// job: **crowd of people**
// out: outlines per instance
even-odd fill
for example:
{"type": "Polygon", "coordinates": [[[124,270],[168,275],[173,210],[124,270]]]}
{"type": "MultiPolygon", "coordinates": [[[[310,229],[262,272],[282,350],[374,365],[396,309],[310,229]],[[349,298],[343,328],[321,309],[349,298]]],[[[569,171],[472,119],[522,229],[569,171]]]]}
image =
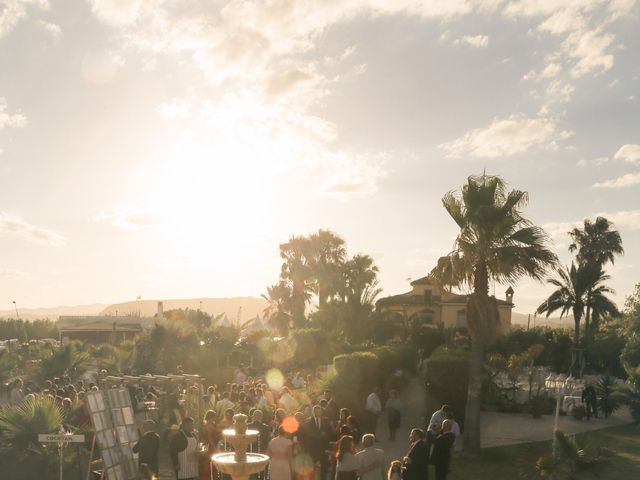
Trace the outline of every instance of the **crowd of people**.
{"type": "MultiPolygon", "coordinates": [[[[333,392],[327,389],[316,394],[315,377],[292,373],[281,388],[272,388],[263,377],[249,377],[241,367],[236,373],[233,384],[211,385],[204,389],[179,385],[162,392],[151,386],[129,388],[133,409],[140,412],[147,404],[162,400],[167,407],[162,418],[138,417],[139,439],[132,451],[138,455],[141,479],[154,479],[159,475],[161,443],[167,440],[170,464],[178,480],[222,478],[209,460],[213,454],[231,450],[221,431],[234,426],[234,415],[241,413],[249,416],[248,428],[260,432],[250,451],[267,454],[270,458],[268,470],[254,480],[304,480],[317,478],[326,480],[425,480],[432,464],[436,480],[445,480],[449,467],[450,453],[460,431],[448,406],[444,406],[433,414],[424,429],[412,428],[405,458],[388,461],[386,453],[378,446],[376,431],[381,416],[386,417],[389,442],[397,442],[397,433],[401,425],[403,408],[398,391],[394,389],[388,390],[384,403],[379,389],[372,391],[365,400],[359,417],[338,403],[333,392]],[[184,398],[190,388],[199,395],[200,410],[205,412],[201,418],[194,418],[184,398]],[[172,424],[180,425],[176,431],[168,427],[172,424]]],[[[46,381],[39,389],[32,384],[25,386],[19,378],[11,384],[10,403],[15,404],[40,395],[50,396],[65,412],[65,420],[73,427],[90,426],[90,418],[84,404],[86,392],[98,390],[98,384],[79,381],[74,384],[66,377],[46,381]]]]}

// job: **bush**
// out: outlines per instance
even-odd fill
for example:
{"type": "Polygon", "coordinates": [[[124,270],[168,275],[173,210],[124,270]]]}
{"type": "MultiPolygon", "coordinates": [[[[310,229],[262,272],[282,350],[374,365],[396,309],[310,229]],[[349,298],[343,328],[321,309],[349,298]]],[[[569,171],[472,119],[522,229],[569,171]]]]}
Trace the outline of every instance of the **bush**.
{"type": "Polygon", "coordinates": [[[581,420],[586,416],[586,411],[585,407],[580,405],[575,407],[571,410],[571,414],[573,418],[580,421],[581,420]]]}
{"type": "Polygon", "coordinates": [[[468,352],[458,349],[452,349],[445,347],[439,347],[426,362],[425,369],[425,381],[427,385],[428,401],[427,410],[431,411],[435,410],[445,403],[450,405],[460,424],[465,413],[468,381],[469,359],[468,352]]]}

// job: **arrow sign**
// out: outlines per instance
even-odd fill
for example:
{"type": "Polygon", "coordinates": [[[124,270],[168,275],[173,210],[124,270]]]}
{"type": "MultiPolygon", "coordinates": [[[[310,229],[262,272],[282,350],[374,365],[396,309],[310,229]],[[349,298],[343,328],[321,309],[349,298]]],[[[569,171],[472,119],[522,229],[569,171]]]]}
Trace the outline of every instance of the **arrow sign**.
{"type": "Polygon", "coordinates": [[[67,443],[83,443],[85,440],[85,436],[82,434],[78,434],[74,435],[70,434],[38,434],[38,442],[49,443],[56,443],[60,442],[67,443]]]}

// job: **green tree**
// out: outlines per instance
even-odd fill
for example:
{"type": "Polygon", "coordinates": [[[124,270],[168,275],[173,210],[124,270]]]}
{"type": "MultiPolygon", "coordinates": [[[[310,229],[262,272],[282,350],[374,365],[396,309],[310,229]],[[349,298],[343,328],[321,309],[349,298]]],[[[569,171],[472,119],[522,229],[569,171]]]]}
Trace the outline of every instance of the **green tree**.
{"type": "Polygon", "coordinates": [[[283,260],[281,271],[281,279],[286,282],[291,291],[290,300],[292,317],[295,326],[300,328],[305,322],[305,312],[307,304],[311,298],[311,294],[314,281],[310,265],[309,258],[311,258],[311,248],[309,239],[303,236],[292,236],[288,242],[280,245],[280,255],[283,260]]]}
{"type": "Polygon", "coordinates": [[[357,254],[345,263],[342,269],[342,285],[340,289],[342,298],[347,308],[347,324],[342,327],[351,341],[356,342],[361,341],[367,328],[366,322],[370,320],[374,309],[375,298],[381,293],[382,289],[378,287],[378,281],[377,277],[378,269],[369,255],[357,254]]]}
{"type": "Polygon", "coordinates": [[[578,346],[580,342],[580,322],[588,305],[599,316],[609,315],[614,316],[619,314],[616,305],[605,295],[614,291],[602,283],[610,278],[601,269],[588,265],[576,265],[572,262],[571,267],[560,268],[557,270],[558,278],[548,278],[548,283],[558,288],[537,308],[537,314],[545,313],[548,318],[553,312],[561,310],[561,317],[572,313],[574,320],[574,346],[578,346]]]}
{"type": "Polygon", "coordinates": [[[56,348],[52,347],[49,354],[43,358],[40,363],[40,377],[44,380],[67,375],[72,378],[76,378],[89,369],[93,362],[91,356],[86,352],[81,350],[80,345],[74,341],[64,346],[56,348]]]}
{"type": "MultiPolygon", "coordinates": [[[[618,231],[612,229],[613,223],[603,217],[597,217],[594,223],[585,218],[583,228],[574,228],[569,232],[572,242],[569,246],[569,252],[577,252],[576,258],[580,266],[602,269],[608,263],[614,264],[615,256],[623,254],[622,240],[618,231]]],[[[593,337],[598,328],[599,312],[593,310],[593,322],[591,322],[592,316],[590,299],[592,292],[590,287],[587,292],[587,303],[585,319],[585,330],[588,337],[593,337]]]]}
{"type": "Polygon", "coordinates": [[[544,231],[523,217],[521,211],[528,201],[528,193],[517,190],[507,191],[505,182],[497,176],[470,176],[461,193],[449,192],[442,199],[443,205],[460,229],[452,253],[440,259],[433,273],[443,283],[454,286],[467,285],[474,291],[467,299],[467,320],[472,342],[465,420],[465,451],[470,454],[478,454],[480,450],[480,415],[484,352],[487,345],[494,341],[496,324],[499,320],[496,298],[489,296],[489,280],[492,279],[500,283],[513,282],[523,277],[542,279],[547,269],[556,264],[556,255],[548,249],[548,240],[544,231]]]}
{"type": "Polygon", "coordinates": [[[328,299],[332,298],[339,291],[340,285],[342,267],[346,258],[346,254],[345,241],[335,233],[328,230],[319,229],[318,232],[311,234],[308,239],[309,245],[309,254],[308,263],[312,277],[313,287],[318,297],[318,303],[320,307],[324,305],[328,299]]]}
{"type": "Polygon", "coordinates": [[[291,297],[291,291],[289,287],[283,280],[275,284],[267,287],[267,293],[261,295],[267,302],[267,306],[263,311],[263,315],[265,320],[271,327],[276,329],[281,337],[286,337],[292,320],[292,316],[289,312],[291,297]]]}

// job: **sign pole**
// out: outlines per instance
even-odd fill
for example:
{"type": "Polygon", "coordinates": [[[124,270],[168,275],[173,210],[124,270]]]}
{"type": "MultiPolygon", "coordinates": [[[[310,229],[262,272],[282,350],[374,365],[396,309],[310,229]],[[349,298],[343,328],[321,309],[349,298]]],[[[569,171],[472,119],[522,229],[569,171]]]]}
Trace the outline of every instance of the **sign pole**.
{"type": "MultiPolygon", "coordinates": [[[[59,442],[59,464],[60,480],[64,480],[63,473],[63,448],[64,444],[62,440],[62,438],[59,442]]],[[[65,433],[63,426],[61,424],[59,434],[62,435],[65,433]]]]}

